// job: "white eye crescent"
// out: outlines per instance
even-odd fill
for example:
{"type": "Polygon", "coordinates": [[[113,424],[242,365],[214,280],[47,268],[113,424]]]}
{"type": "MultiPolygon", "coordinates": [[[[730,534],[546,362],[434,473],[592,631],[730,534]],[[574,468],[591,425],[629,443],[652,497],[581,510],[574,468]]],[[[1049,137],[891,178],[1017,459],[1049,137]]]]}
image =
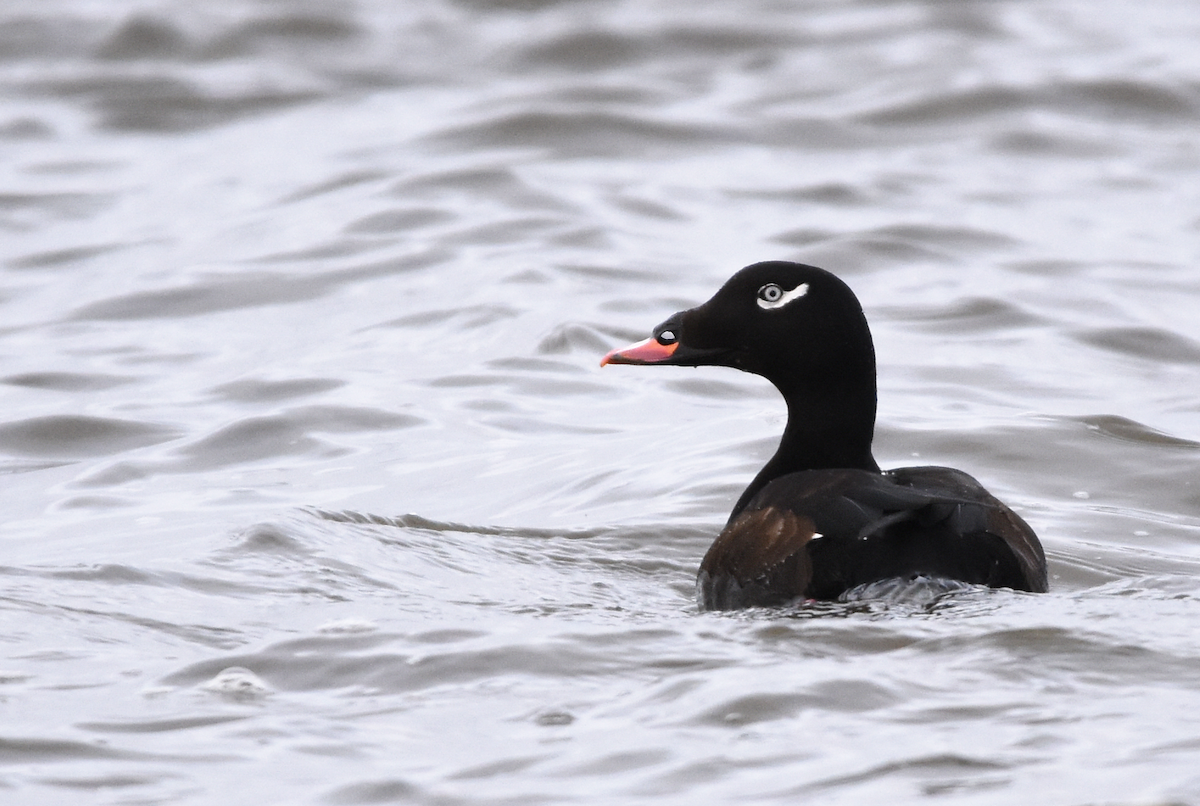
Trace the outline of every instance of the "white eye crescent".
{"type": "Polygon", "coordinates": [[[757,294],[757,303],[759,307],[768,310],[780,309],[795,300],[805,295],[808,290],[808,283],[803,283],[798,285],[790,291],[785,291],[778,284],[768,283],[760,288],[757,294]]]}

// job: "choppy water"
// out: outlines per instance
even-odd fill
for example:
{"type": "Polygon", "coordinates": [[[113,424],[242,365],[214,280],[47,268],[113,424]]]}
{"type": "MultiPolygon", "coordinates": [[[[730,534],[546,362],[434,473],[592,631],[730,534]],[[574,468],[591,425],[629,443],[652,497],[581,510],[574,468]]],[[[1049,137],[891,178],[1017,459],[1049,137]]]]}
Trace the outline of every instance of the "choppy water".
{"type": "Polygon", "coordinates": [[[1200,319],[1200,10],[1179,2],[590,2],[443,0],[332,2],[8,0],[0,12],[0,799],[7,803],[785,803],[1200,804],[1200,319]],[[764,382],[724,370],[597,368],[598,356],[712,292],[736,267],[765,258],[803,259],[841,273],[863,298],[880,353],[880,463],[946,463],[974,473],[1036,526],[1049,552],[1052,594],[977,591],[743,614],[698,614],[691,596],[696,565],[742,487],[774,448],[784,408],[764,382]]]}

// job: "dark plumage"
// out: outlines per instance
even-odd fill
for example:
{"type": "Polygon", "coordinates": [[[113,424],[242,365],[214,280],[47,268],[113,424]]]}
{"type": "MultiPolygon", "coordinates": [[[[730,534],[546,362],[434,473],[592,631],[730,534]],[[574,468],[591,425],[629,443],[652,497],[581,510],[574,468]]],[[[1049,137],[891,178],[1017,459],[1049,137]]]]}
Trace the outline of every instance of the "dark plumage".
{"type": "Polygon", "coordinates": [[[706,304],[675,314],[654,329],[652,338],[608,354],[601,363],[729,366],[763,376],[778,388],[788,405],[788,422],[777,451],[741,495],[725,527],[701,562],[697,583],[699,602],[709,610],[783,604],[798,598],[834,599],[852,587],[884,579],[929,576],[1036,592],[1048,590],[1044,552],[1031,527],[968,474],[946,467],[913,467],[881,471],[871,453],[877,398],[874,348],[867,323],[856,296],[840,279],[821,268],[773,260],[739,270],[706,304]]]}

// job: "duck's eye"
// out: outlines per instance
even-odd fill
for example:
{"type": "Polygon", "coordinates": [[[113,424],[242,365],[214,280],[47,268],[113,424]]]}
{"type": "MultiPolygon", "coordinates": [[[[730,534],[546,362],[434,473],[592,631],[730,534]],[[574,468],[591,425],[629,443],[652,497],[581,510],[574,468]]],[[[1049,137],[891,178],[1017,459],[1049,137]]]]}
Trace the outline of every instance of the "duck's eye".
{"type": "Polygon", "coordinates": [[[776,284],[770,283],[761,287],[758,292],[758,298],[763,301],[770,303],[778,302],[783,297],[783,290],[776,284]]]}
{"type": "Polygon", "coordinates": [[[664,330],[657,335],[656,338],[659,343],[665,345],[675,343],[677,338],[674,332],[670,330],[664,330]]]}
{"type": "Polygon", "coordinates": [[[768,310],[780,309],[803,296],[808,292],[808,283],[803,283],[798,285],[790,291],[786,291],[775,283],[770,283],[761,287],[757,294],[757,303],[760,308],[768,310]]]}

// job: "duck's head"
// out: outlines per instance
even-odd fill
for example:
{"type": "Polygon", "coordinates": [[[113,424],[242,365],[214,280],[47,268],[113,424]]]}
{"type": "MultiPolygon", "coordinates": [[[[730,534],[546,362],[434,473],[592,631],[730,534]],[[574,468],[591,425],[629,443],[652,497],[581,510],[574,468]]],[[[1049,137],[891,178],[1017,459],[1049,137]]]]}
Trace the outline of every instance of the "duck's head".
{"type": "Polygon", "coordinates": [[[874,403],[874,352],[870,334],[860,303],[848,286],[834,275],[817,267],[782,261],[756,263],[738,272],[705,304],[675,314],[654,328],[650,339],[607,353],[600,365],[615,364],[701,366],[709,365],[733,367],[768,378],[787,396],[831,384],[837,387],[850,377],[870,379],[870,395],[874,403]]]}

